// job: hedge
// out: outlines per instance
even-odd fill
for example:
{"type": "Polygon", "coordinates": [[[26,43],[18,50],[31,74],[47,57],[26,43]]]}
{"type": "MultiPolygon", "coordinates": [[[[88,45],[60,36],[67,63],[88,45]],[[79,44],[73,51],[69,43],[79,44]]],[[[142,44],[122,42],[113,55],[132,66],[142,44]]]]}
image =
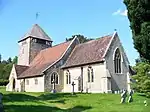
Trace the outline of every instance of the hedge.
{"type": "Polygon", "coordinates": [[[0,79],[0,86],[5,86],[10,82],[7,80],[0,79]]]}

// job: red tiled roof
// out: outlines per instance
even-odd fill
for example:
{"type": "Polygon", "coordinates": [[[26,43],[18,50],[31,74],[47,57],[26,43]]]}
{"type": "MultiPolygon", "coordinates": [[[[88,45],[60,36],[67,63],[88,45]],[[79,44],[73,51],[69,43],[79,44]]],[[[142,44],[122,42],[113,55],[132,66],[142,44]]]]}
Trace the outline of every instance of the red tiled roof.
{"type": "Polygon", "coordinates": [[[31,63],[29,68],[21,74],[18,78],[32,77],[42,75],[42,71],[43,71],[49,66],[60,58],[66,50],[70,44],[70,42],[65,42],[63,43],[62,43],[58,45],[54,46],[50,48],[45,49],[41,51],[40,52],[31,63]]]}
{"type": "Polygon", "coordinates": [[[61,68],[65,68],[75,66],[87,64],[92,63],[103,61],[103,56],[105,52],[106,51],[110,41],[111,41],[112,35],[108,35],[108,36],[101,37],[101,38],[96,40],[92,40],[88,42],[81,44],[77,45],[73,51],[63,67],[61,68]]]}
{"type": "Polygon", "coordinates": [[[14,65],[15,67],[16,72],[17,76],[17,77],[22,73],[28,68],[28,66],[18,65],[14,65]]]}

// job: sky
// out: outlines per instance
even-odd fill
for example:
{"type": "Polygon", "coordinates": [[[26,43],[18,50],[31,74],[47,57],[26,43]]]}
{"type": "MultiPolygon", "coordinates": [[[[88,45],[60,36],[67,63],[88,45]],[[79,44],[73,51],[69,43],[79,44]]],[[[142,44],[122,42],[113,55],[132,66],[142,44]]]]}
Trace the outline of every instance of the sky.
{"type": "Polygon", "coordinates": [[[0,53],[3,59],[8,59],[8,57],[13,57],[18,55],[18,40],[24,36],[30,29],[35,23],[39,24],[51,38],[53,41],[53,45],[66,41],[64,40],[76,34],[81,34],[87,37],[92,38],[97,38],[108,34],[112,34],[114,31],[114,29],[117,29],[118,34],[122,44],[124,48],[128,58],[131,65],[135,65],[135,59],[138,58],[138,52],[134,49],[131,31],[129,26],[130,26],[125,5],[123,4],[123,0],[0,0],[0,53]],[[36,15],[37,11],[39,15],[37,20],[36,15]]]}

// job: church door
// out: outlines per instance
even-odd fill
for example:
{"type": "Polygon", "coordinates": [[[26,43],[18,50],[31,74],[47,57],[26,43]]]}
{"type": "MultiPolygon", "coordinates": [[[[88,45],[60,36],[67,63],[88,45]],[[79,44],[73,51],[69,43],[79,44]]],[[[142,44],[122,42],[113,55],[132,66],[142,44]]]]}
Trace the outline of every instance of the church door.
{"type": "Polygon", "coordinates": [[[15,90],[15,79],[13,79],[13,90],[15,90]]]}

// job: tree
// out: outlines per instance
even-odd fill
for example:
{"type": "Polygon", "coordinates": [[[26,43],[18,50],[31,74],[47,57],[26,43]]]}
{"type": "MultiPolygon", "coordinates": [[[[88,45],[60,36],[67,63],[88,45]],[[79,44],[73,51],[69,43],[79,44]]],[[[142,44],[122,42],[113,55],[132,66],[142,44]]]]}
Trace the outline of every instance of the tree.
{"type": "Polygon", "coordinates": [[[15,56],[12,62],[13,64],[17,64],[18,60],[18,58],[19,57],[15,56]]]}
{"type": "Polygon", "coordinates": [[[12,63],[12,60],[10,56],[7,61],[7,63],[12,63]]]}
{"type": "Polygon", "coordinates": [[[137,51],[139,52],[140,56],[140,57],[144,58],[150,62],[150,0],[124,0],[124,4],[126,5],[128,12],[128,18],[130,22],[130,26],[132,31],[132,37],[134,42],[134,46],[137,51]]]}
{"type": "Polygon", "coordinates": [[[139,56],[136,60],[135,58],[136,65],[143,62],[144,63],[148,63],[148,61],[146,59],[139,56]]]}
{"type": "Polygon", "coordinates": [[[0,62],[1,64],[2,57],[0,53],[0,62]]]}
{"type": "Polygon", "coordinates": [[[137,64],[134,68],[137,73],[136,75],[132,76],[132,78],[137,82],[135,82],[131,84],[133,89],[137,91],[138,92],[146,93],[148,95],[149,94],[150,96],[150,72],[149,74],[150,70],[150,64],[148,63],[140,62],[142,63],[137,64]]]}
{"type": "Polygon", "coordinates": [[[2,62],[0,63],[4,64],[8,64],[6,60],[2,60],[2,62]]]}
{"type": "Polygon", "coordinates": [[[0,63],[0,79],[3,79],[3,71],[4,73],[3,69],[6,64],[2,63],[0,63]]]}
{"type": "Polygon", "coordinates": [[[12,65],[14,64],[10,63],[8,64],[3,67],[3,71],[2,76],[3,74],[3,79],[8,79],[12,68],[12,65]]]}
{"type": "Polygon", "coordinates": [[[4,80],[8,80],[10,74],[13,64],[17,64],[17,60],[18,58],[16,55],[13,60],[10,58],[9,57],[7,61],[5,60],[3,60],[0,64],[0,79],[4,80]]]}
{"type": "Polygon", "coordinates": [[[82,35],[78,34],[79,35],[74,35],[70,38],[66,38],[66,41],[70,41],[74,39],[73,38],[77,37],[78,38],[80,43],[84,43],[88,41],[93,40],[92,38],[88,38],[82,35]]]}

